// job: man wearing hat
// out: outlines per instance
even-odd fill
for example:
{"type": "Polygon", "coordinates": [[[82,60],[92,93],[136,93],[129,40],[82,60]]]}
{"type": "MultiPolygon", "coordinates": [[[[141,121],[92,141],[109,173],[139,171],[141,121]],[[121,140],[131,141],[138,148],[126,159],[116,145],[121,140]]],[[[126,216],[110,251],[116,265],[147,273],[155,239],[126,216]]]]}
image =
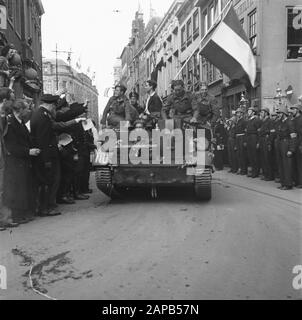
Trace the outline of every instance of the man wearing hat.
{"type": "Polygon", "coordinates": [[[207,120],[205,121],[211,120],[216,121],[218,120],[220,116],[217,105],[217,102],[215,98],[209,94],[208,90],[208,86],[206,82],[201,82],[201,87],[200,92],[194,94],[192,103],[192,107],[194,111],[194,117],[192,117],[198,121],[196,122],[200,122],[202,120],[207,120]]]}
{"type": "Polygon", "coordinates": [[[297,135],[297,142],[296,149],[294,157],[295,162],[296,174],[296,184],[297,188],[302,189],[302,96],[301,99],[301,103],[296,105],[292,106],[290,110],[293,116],[293,120],[295,127],[295,128],[297,135]]]}
{"type": "Polygon", "coordinates": [[[172,84],[173,93],[169,95],[163,108],[163,118],[166,119],[170,118],[175,119],[184,119],[188,121],[192,120],[193,114],[193,108],[192,106],[193,96],[191,92],[185,91],[184,84],[183,80],[174,80],[172,84]]]}
{"type": "Polygon", "coordinates": [[[257,111],[255,107],[250,107],[248,110],[248,117],[246,129],[247,141],[247,147],[248,161],[251,168],[251,173],[250,177],[255,178],[259,177],[259,155],[257,147],[258,145],[258,130],[260,129],[261,125],[261,121],[257,115],[257,111]]]}
{"type": "Polygon", "coordinates": [[[84,120],[85,119],[80,118],[66,122],[55,122],[57,103],[60,97],[46,94],[41,97],[42,104],[40,108],[34,112],[31,121],[31,135],[34,146],[42,151],[34,163],[34,170],[38,186],[39,204],[38,215],[43,216],[53,216],[61,214],[55,211],[57,193],[60,182],[60,172],[59,149],[58,149],[56,132],[61,132],[74,125],[84,120]]]}
{"type": "Polygon", "coordinates": [[[238,153],[239,161],[239,169],[237,173],[237,174],[246,175],[247,173],[247,162],[246,141],[246,129],[247,125],[246,121],[243,116],[244,116],[244,111],[240,108],[239,107],[236,111],[236,123],[235,127],[236,141],[235,151],[239,152],[238,153]]]}
{"type": "Polygon", "coordinates": [[[296,146],[297,134],[294,122],[289,117],[287,108],[285,105],[281,105],[277,110],[277,112],[280,116],[280,121],[277,128],[277,136],[279,143],[279,150],[278,154],[280,163],[280,175],[281,185],[278,189],[285,190],[289,190],[293,188],[293,158],[296,146]]]}
{"type": "Polygon", "coordinates": [[[267,108],[263,108],[260,113],[260,118],[262,122],[261,127],[260,127],[258,132],[259,138],[259,142],[260,160],[263,176],[263,180],[268,181],[272,181],[273,179],[273,168],[271,164],[272,164],[272,147],[271,143],[270,132],[272,128],[272,121],[270,118],[270,110],[267,108]]]}
{"type": "Polygon", "coordinates": [[[113,97],[109,100],[105,109],[103,113],[103,116],[101,121],[101,125],[105,126],[107,122],[109,126],[115,127],[119,127],[121,121],[126,121],[131,122],[132,120],[131,112],[132,108],[128,99],[125,94],[126,94],[127,88],[123,85],[120,84],[115,87],[115,92],[113,97]]]}

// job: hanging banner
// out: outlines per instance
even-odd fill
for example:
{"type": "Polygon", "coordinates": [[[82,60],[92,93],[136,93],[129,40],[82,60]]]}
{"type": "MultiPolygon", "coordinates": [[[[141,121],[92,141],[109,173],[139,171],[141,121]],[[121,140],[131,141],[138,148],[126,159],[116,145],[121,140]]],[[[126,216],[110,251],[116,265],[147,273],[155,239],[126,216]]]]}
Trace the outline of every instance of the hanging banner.
{"type": "Polygon", "coordinates": [[[7,28],[7,11],[5,6],[1,5],[0,6],[0,29],[6,30],[7,28]]]}

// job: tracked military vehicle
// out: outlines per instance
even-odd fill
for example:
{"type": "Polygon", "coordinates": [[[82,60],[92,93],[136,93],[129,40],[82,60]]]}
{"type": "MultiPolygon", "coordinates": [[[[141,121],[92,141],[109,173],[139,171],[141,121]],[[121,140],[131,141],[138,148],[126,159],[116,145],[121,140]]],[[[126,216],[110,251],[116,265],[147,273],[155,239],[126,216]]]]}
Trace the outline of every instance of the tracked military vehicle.
{"type": "Polygon", "coordinates": [[[143,188],[150,191],[153,198],[158,197],[158,188],[165,187],[190,187],[198,199],[204,201],[210,200],[212,196],[212,174],[213,170],[212,131],[209,126],[200,124],[192,124],[179,119],[165,121],[151,118],[146,121],[140,121],[132,128],[122,125],[119,129],[109,128],[102,131],[94,162],[96,174],[96,181],[98,189],[111,198],[117,198],[127,189],[143,188]]]}

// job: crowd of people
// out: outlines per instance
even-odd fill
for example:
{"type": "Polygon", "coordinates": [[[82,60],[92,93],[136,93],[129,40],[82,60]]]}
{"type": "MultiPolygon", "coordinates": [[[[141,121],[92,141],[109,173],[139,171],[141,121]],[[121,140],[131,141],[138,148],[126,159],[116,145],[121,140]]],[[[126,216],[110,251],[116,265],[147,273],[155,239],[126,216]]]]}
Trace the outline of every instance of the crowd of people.
{"type": "Polygon", "coordinates": [[[11,89],[3,86],[0,90],[0,125],[1,145],[0,168],[0,189],[1,194],[0,215],[0,230],[17,227],[21,224],[27,223],[38,217],[49,217],[61,215],[58,209],[59,204],[72,205],[78,200],[87,200],[92,191],[89,187],[90,169],[90,153],[95,150],[94,126],[86,127],[88,114],[88,101],[84,104],[77,103],[74,99],[73,95],[63,91],[58,95],[45,94],[41,97],[41,107],[35,110],[31,101],[27,99],[15,99],[11,89]]]}
{"type": "MultiPolygon", "coordinates": [[[[88,102],[81,104],[75,101],[74,96],[64,91],[56,95],[44,94],[41,99],[41,107],[34,109],[31,101],[24,99],[15,99],[11,87],[0,87],[0,138],[1,143],[0,156],[0,230],[17,226],[34,220],[36,216],[49,217],[60,215],[58,204],[72,205],[78,200],[87,200],[92,191],[89,187],[90,169],[91,171],[90,155],[96,149],[97,133],[94,125],[87,126],[88,102]]],[[[116,86],[114,94],[105,108],[100,126],[119,126],[122,120],[134,125],[150,117],[161,119],[181,119],[195,123],[202,123],[213,129],[213,143],[215,151],[214,164],[217,170],[222,170],[227,162],[230,168],[230,173],[244,175],[251,178],[260,178],[266,181],[276,181],[282,190],[289,190],[294,187],[302,189],[302,97],[299,98],[299,104],[289,107],[280,104],[274,113],[268,109],[248,108],[248,110],[239,107],[230,119],[222,119],[217,112],[215,99],[209,95],[207,85],[202,83],[200,92],[194,94],[186,91],[182,80],[172,82],[172,92],[164,102],[156,93],[157,83],[151,80],[146,83],[147,100],[143,107],[139,105],[139,95],[133,91],[127,96],[127,88],[121,84],[116,86]]]]}
{"type": "Polygon", "coordinates": [[[232,118],[225,120],[219,119],[214,125],[214,133],[216,141],[215,154],[215,165],[217,170],[222,170],[226,161],[225,158],[227,155],[227,161],[230,167],[230,173],[241,175],[245,175],[251,178],[260,178],[266,181],[274,181],[280,184],[279,189],[284,190],[290,190],[294,187],[302,189],[302,97],[300,97],[298,104],[288,107],[285,105],[281,105],[273,112],[266,108],[259,110],[256,108],[248,108],[246,113],[241,107],[236,110],[232,118]]]}

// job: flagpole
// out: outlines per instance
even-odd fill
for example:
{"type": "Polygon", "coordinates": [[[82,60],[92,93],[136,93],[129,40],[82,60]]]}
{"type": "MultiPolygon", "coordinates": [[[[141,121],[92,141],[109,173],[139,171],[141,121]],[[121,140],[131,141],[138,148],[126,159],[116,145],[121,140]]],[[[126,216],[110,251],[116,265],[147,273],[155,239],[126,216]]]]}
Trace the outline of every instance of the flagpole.
{"type": "Polygon", "coordinates": [[[196,51],[200,46],[201,44],[212,30],[215,28],[216,28],[218,22],[220,22],[224,13],[225,13],[226,9],[229,9],[229,6],[232,4],[233,0],[230,0],[221,12],[217,18],[214,23],[204,36],[202,38],[199,43],[197,47],[187,59],[184,64],[179,71],[175,77],[174,80],[176,80],[179,76],[188,63],[191,58],[192,58],[196,51]]]}

